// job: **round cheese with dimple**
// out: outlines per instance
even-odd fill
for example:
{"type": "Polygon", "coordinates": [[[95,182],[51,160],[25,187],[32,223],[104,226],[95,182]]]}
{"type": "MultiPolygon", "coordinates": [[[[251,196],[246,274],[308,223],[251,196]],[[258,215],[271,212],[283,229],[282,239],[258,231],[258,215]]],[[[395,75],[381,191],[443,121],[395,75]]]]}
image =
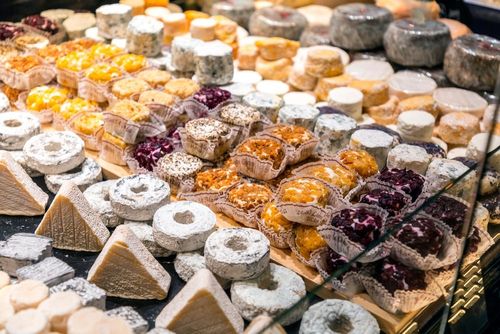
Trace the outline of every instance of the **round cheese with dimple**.
{"type": "Polygon", "coordinates": [[[355,60],[345,67],[345,72],[357,80],[379,80],[384,81],[388,79],[394,72],[392,66],[387,62],[378,60],[369,59],[365,60],[355,60]]]}
{"type": "Polygon", "coordinates": [[[330,49],[324,48],[311,48],[307,53],[305,64],[306,73],[312,76],[321,78],[322,77],[331,77],[336,76],[342,74],[343,70],[343,66],[340,55],[335,51],[330,49]]]}
{"type": "Polygon", "coordinates": [[[83,194],[88,202],[92,208],[101,218],[104,224],[108,227],[115,227],[123,223],[123,219],[117,216],[114,212],[111,205],[109,197],[109,191],[112,186],[118,181],[114,180],[108,180],[93,184],[84,191],[83,194]]]}
{"type": "Polygon", "coordinates": [[[266,60],[260,57],[257,57],[255,66],[255,70],[260,74],[261,74],[264,79],[273,80],[285,81],[288,79],[289,73],[292,67],[292,60],[289,58],[282,58],[277,60],[271,61],[266,60]]]}
{"type": "Polygon", "coordinates": [[[40,311],[34,309],[30,309],[19,312],[13,316],[7,321],[5,325],[5,329],[7,334],[45,334],[49,332],[50,324],[46,316],[40,311]]]}
{"type": "Polygon", "coordinates": [[[262,80],[256,84],[256,90],[259,92],[277,95],[281,96],[289,92],[290,89],[289,85],[281,81],[275,80],[262,80]]]}
{"type": "Polygon", "coordinates": [[[457,147],[450,149],[447,153],[446,158],[449,159],[454,159],[460,157],[466,157],[466,153],[467,149],[466,147],[457,147]]]}
{"type": "Polygon", "coordinates": [[[283,95],[283,100],[286,106],[287,105],[309,105],[313,106],[316,102],[316,98],[315,97],[312,93],[306,92],[290,92],[283,95]]]}
{"type": "Polygon", "coordinates": [[[469,113],[481,118],[488,104],[486,100],[476,93],[468,90],[458,88],[448,87],[446,88],[440,88],[436,89],[433,95],[434,100],[441,113],[445,114],[453,112],[462,112],[469,113]]]}
{"type": "Polygon", "coordinates": [[[394,74],[389,78],[387,82],[389,86],[389,94],[394,95],[401,99],[421,95],[432,95],[437,86],[436,82],[431,78],[421,73],[410,71],[400,71],[394,74]]]}
{"type": "Polygon", "coordinates": [[[205,41],[210,41],[215,39],[215,28],[217,23],[214,19],[210,18],[197,18],[192,21],[190,25],[190,29],[191,37],[199,39],[205,41]]]}
{"type": "MultiPolygon", "coordinates": [[[[467,157],[474,160],[479,161],[483,158],[485,153],[488,152],[488,153],[500,146],[500,136],[496,135],[491,135],[490,144],[488,149],[486,149],[489,133],[480,133],[473,136],[468,144],[466,152],[467,157]]],[[[498,172],[500,172],[500,150],[491,155],[486,159],[486,164],[494,169],[498,172]]]]}
{"type": "Polygon", "coordinates": [[[409,141],[430,141],[433,133],[435,122],[435,118],[429,113],[424,111],[415,110],[403,112],[399,115],[397,123],[398,131],[403,139],[409,141]]]}
{"type": "Polygon", "coordinates": [[[387,102],[389,98],[389,92],[387,83],[383,81],[357,80],[353,80],[355,81],[350,82],[348,86],[359,90],[363,93],[363,101],[362,103],[363,107],[369,107],[381,105],[387,102]]]}
{"type": "Polygon", "coordinates": [[[114,4],[104,5],[96,9],[96,24],[99,31],[99,35],[103,37],[108,39],[117,38],[125,38],[127,29],[127,25],[132,18],[132,7],[128,5],[117,3],[119,4],[114,4]]]}
{"type": "Polygon", "coordinates": [[[355,130],[350,139],[349,146],[352,148],[365,150],[373,156],[376,160],[379,170],[382,170],[385,166],[388,153],[394,144],[394,138],[388,134],[380,130],[366,129],[355,130]]]}
{"type": "Polygon", "coordinates": [[[313,131],[316,120],[320,113],[318,109],[312,106],[308,105],[284,105],[279,111],[278,120],[279,118],[279,123],[301,126],[313,131]]]}
{"type": "Polygon", "coordinates": [[[242,71],[235,71],[232,81],[234,83],[257,84],[263,79],[261,75],[257,72],[250,70],[244,70],[242,71]]]}
{"type": "Polygon", "coordinates": [[[100,165],[94,160],[90,158],[86,158],[83,163],[79,166],[77,170],[73,170],[66,173],[57,174],[53,175],[45,175],[45,182],[48,188],[52,193],[56,194],[64,183],[70,181],[76,184],[82,192],[86,189],[91,185],[102,180],[102,170],[100,165]]]}
{"type": "Polygon", "coordinates": [[[328,94],[328,104],[332,107],[338,109],[342,111],[351,117],[355,119],[361,119],[363,100],[363,93],[359,90],[355,88],[347,87],[339,87],[330,90],[328,94]]]}
{"type": "Polygon", "coordinates": [[[160,54],[163,43],[164,24],[160,21],[154,18],[142,15],[140,15],[133,18],[128,25],[126,37],[126,47],[129,52],[137,54],[141,54],[147,57],[155,57],[160,54]]]}
{"type": "Polygon", "coordinates": [[[28,139],[39,133],[41,128],[40,122],[37,117],[27,112],[4,112],[0,114],[0,149],[9,150],[21,150],[28,139]]]}

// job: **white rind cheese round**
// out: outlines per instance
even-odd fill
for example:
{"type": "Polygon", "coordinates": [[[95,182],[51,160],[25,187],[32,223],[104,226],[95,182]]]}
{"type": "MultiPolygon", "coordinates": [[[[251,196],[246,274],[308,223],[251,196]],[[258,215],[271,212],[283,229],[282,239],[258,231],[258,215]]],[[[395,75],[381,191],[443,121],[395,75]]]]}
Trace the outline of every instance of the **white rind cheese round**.
{"type": "Polygon", "coordinates": [[[431,160],[432,156],[428,154],[424,148],[418,146],[405,144],[399,144],[390,150],[388,154],[387,161],[387,168],[390,169],[396,168],[401,169],[408,169],[413,171],[419,174],[424,175],[431,160]]]}
{"type": "Polygon", "coordinates": [[[427,112],[419,110],[409,110],[411,111],[406,111],[400,114],[397,121],[397,125],[398,131],[403,139],[407,141],[430,141],[433,133],[435,123],[435,119],[433,115],[427,112]]]}
{"type": "Polygon", "coordinates": [[[99,42],[105,42],[106,40],[106,39],[100,36],[97,27],[92,27],[85,30],[85,37],[93,40],[99,42]]]}
{"type": "Polygon", "coordinates": [[[195,202],[187,201],[177,201],[164,206],[157,210],[153,219],[153,233],[155,241],[161,246],[167,249],[178,252],[185,252],[197,250],[203,248],[206,240],[216,229],[216,216],[209,208],[204,205],[195,202]]]}
{"type": "MultiPolygon", "coordinates": [[[[429,165],[424,178],[426,179],[424,189],[431,194],[439,191],[470,169],[461,162],[457,160],[443,159],[433,159],[429,165]]],[[[463,192],[465,195],[468,191],[472,190],[472,186],[474,186],[476,173],[473,171],[447,191],[447,193],[460,196],[463,192]]]]}
{"type": "Polygon", "coordinates": [[[436,89],[433,95],[434,100],[440,112],[446,114],[453,112],[463,112],[472,114],[480,118],[483,114],[488,105],[487,101],[478,94],[468,90],[451,87],[447,87],[445,88],[440,88],[436,89]]]}
{"type": "Polygon", "coordinates": [[[44,174],[58,174],[66,172],[80,165],[85,160],[84,149],[84,143],[82,139],[72,132],[66,131],[55,131],[43,133],[32,137],[24,145],[23,150],[27,164],[31,168],[37,170],[44,174]]]}
{"type": "Polygon", "coordinates": [[[199,83],[203,85],[224,85],[231,82],[234,74],[234,69],[232,51],[231,47],[221,41],[215,40],[217,41],[208,42],[195,47],[194,51],[195,67],[195,74],[199,83]]]}
{"type": "Polygon", "coordinates": [[[70,40],[80,38],[85,36],[85,31],[90,28],[96,25],[96,19],[94,14],[90,13],[74,13],[74,14],[65,19],[62,24],[70,40]]]}
{"type": "Polygon", "coordinates": [[[262,75],[255,71],[247,70],[244,70],[240,71],[235,71],[233,77],[232,82],[235,83],[256,84],[263,80],[262,75]]]}
{"type": "Polygon", "coordinates": [[[330,40],[332,44],[348,50],[363,50],[374,49],[382,46],[383,37],[386,30],[393,18],[391,13],[388,9],[369,4],[359,3],[340,5],[333,10],[330,23],[330,40]]]}
{"type": "Polygon", "coordinates": [[[137,15],[128,24],[126,32],[126,47],[129,52],[137,54],[141,54],[147,57],[155,57],[161,54],[161,50],[163,45],[164,28],[164,24],[158,20],[154,18],[142,15],[137,15]]]}
{"type": "Polygon", "coordinates": [[[411,19],[404,19],[395,21],[389,25],[384,35],[384,47],[388,58],[392,61],[400,65],[407,66],[420,66],[431,67],[439,65],[443,62],[445,52],[451,41],[451,37],[449,29],[446,25],[440,22],[431,20],[425,21],[421,23],[411,19]]]}
{"type": "Polygon", "coordinates": [[[249,23],[249,30],[250,34],[255,36],[276,37],[280,37],[293,40],[299,40],[302,33],[307,26],[307,20],[304,15],[303,15],[293,8],[282,6],[274,6],[259,9],[251,15],[249,23]]]}
{"type": "Polygon", "coordinates": [[[0,114],[0,149],[7,150],[22,150],[28,139],[40,133],[41,125],[37,117],[27,112],[4,112],[0,114]]]}
{"type": "Polygon", "coordinates": [[[379,170],[382,170],[386,163],[387,156],[389,151],[394,145],[394,138],[388,134],[384,132],[379,130],[365,129],[355,130],[350,139],[349,146],[355,149],[361,149],[365,150],[369,153],[376,159],[379,170]]]}
{"type": "Polygon", "coordinates": [[[254,108],[258,110],[261,114],[269,119],[273,122],[277,121],[279,110],[283,105],[283,101],[281,97],[272,94],[257,92],[253,92],[243,97],[243,102],[249,106],[254,108]]]}
{"type": "Polygon", "coordinates": [[[432,95],[437,86],[436,82],[431,78],[421,73],[411,71],[403,70],[405,71],[400,71],[394,74],[388,79],[389,91],[389,95],[394,95],[401,99],[407,98],[420,95],[432,95]]]}
{"type": "Polygon", "coordinates": [[[308,129],[312,131],[314,128],[317,119],[320,113],[318,109],[312,106],[308,105],[284,105],[279,111],[279,123],[301,126],[308,129]]]}
{"type": "Polygon", "coordinates": [[[290,91],[290,89],[289,85],[281,81],[275,80],[262,80],[256,84],[256,89],[258,92],[272,94],[280,96],[282,96],[290,91]]]}
{"type": "MultiPolygon", "coordinates": [[[[198,271],[203,269],[207,269],[205,259],[203,255],[198,252],[183,252],[177,254],[174,263],[174,267],[176,272],[182,280],[186,282],[190,280],[198,271]]],[[[229,287],[230,280],[225,279],[215,275],[216,278],[223,288],[229,287]]]]}
{"type": "Polygon", "coordinates": [[[394,72],[392,66],[388,62],[379,60],[367,59],[365,60],[355,60],[345,67],[345,73],[357,80],[386,81],[394,72]]]}
{"type": "Polygon", "coordinates": [[[94,210],[98,213],[102,220],[104,224],[108,227],[115,227],[123,223],[123,219],[117,216],[113,211],[109,198],[109,191],[112,186],[118,181],[114,180],[109,180],[96,183],[87,188],[83,193],[86,199],[89,203],[93,210],[94,210]]]}
{"type": "Polygon", "coordinates": [[[148,250],[154,257],[167,257],[173,254],[173,252],[164,248],[157,244],[158,243],[154,240],[153,233],[153,227],[147,224],[143,223],[130,223],[126,222],[124,225],[128,227],[138,238],[148,250]]]}
{"type": "Polygon", "coordinates": [[[320,139],[317,148],[317,152],[323,154],[328,154],[332,155],[344,147],[348,145],[351,135],[357,126],[356,121],[350,117],[338,114],[323,114],[318,117],[314,130],[315,135],[320,139]]]}
{"type": "Polygon", "coordinates": [[[195,48],[203,44],[203,41],[186,36],[180,36],[174,38],[172,42],[171,51],[171,59],[172,65],[177,71],[186,72],[194,72],[195,68],[194,52],[195,48]]]}
{"type": "Polygon", "coordinates": [[[73,10],[67,9],[51,9],[40,12],[40,15],[47,18],[60,24],[67,18],[75,13],[73,10]]]}
{"type": "Polygon", "coordinates": [[[99,33],[99,35],[107,39],[120,38],[125,38],[127,29],[127,25],[132,18],[132,7],[128,5],[120,4],[110,4],[108,5],[104,5],[96,9],[96,23],[99,33]]]}
{"type": "Polygon", "coordinates": [[[488,36],[476,34],[469,34],[460,37],[454,40],[447,49],[444,60],[444,70],[447,77],[450,81],[457,85],[468,89],[493,91],[498,75],[498,69],[500,65],[500,41],[488,36]]]}
{"type": "Polygon", "coordinates": [[[233,84],[226,85],[221,87],[221,88],[230,92],[231,93],[231,97],[236,98],[240,100],[246,95],[251,93],[255,91],[255,88],[253,84],[247,83],[231,83],[233,84]]]}
{"type": "Polygon", "coordinates": [[[359,90],[355,88],[349,87],[339,87],[333,89],[329,91],[328,96],[328,105],[333,108],[338,109],[355,119],[360,120],[362,115],[363,93],[359,90]]]}
{"type": "Polygon", "coordinates": [[[316,98],[312,93],[304,92],[290,92],[283,95],[283,100],[286,106],[287,105],[308,105],[313,106],[316,102],[316,98]]]}
{"type": "Polygon", "coordinates": [[[295,306],[306,294],[306,290],[304,282],[300,276],[286,267],[271,263],[269,267],[269,271],[265,271],[262,275],[257,278],[249,280],[233,282],[231,286],[231,301],[245,320],[251,321],[259,315],[264,313],[274,318],[280,315],[284,312],[293,309],[285,317],[278,319],[281,325],[286,326],[294,323],[300,320],[308,307],[308,302],[301,302],[299,305],[295,306]]]}
{"type": "Polygon", "coordinates": [[[115,184],[111,186],[109,195],[112,208],[117,215],[125,219],[140,221],[144,221],[151,220],[158,209],[164,205],[170,203],[170,188],[168,183],[149,174],[138,174],[119,179],[115,184]]]}
{"type": "Polygon", "coordinates": [[[86,190],[91,185],[102,180],[102,169],[100,165],[94,160],[90,158],[86,158],[82,165],[78,166],[76,170],[73,170],[66,173],[51,175],[45,175],[45,182],[49,190],[53,193],[57,193],[64,182],[71,181],[75,183],[82,192],[86,190]]]}
{"type": "Polygon", "coordinates": [[[454,159],[460,157],[466,157],[467,148],[465,147],[457,147],[450,149],[447,153],[446,158],[449,159],[454,159]]]}
{"type": "Polygon", "coordinates": [[[258,277],[269,266],[270,252],[270,244],[268,239],[260,232],[256,230],[248,228],[225,228],[217,231],[211,234],[208,238],[205,245],[204,251],[207,268],[216,274],[224,278],[232,280],[244,280],[258,277]]]}
{"type": "Polygon", "coordinates": [[[31,178],[42,176],[43,174],[36,170],[32,168],[31,168],[27,165],[25,156],[23,151],[21,150],[17,150],[19,151],[9,151],[9,152],[13,158],[25,171],[31,178]]]}
{"type": "MultiPolygon", "coordinates": [[[[487,133],[480,133],[473,136],[470,141],[467,147],[466,154],[467,157],[474,160],[479,161],[484,158],[485,152],[490,152],[500,146],[500,136],[492,134],[491,136],[489,149],[486,151],[487,142],[489,134],[487,133]]],[[[488,157],[486,164],[498,172],[500,172],[500,150],[493,154],[488,157]]]]}

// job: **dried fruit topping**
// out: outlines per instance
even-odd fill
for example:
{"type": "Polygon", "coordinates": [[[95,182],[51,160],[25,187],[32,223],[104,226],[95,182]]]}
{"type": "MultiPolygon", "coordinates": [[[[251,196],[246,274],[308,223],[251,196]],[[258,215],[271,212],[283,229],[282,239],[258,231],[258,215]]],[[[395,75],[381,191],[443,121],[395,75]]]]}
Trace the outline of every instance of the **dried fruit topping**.
{"type": "Polygon", "coordinates": [[[443,232],[438,228],[432,220],[424,217],[417,217],[406,223],[395,233],[395,238],[411,248],[416,250],[420,255],[424,257],[428,255],[437,255],[441,249],[443,238],[443,232]]]}
{"type": "Polygon", "coordinates": [[[218,88],[212,88],[204,87],[194,94],[193,98],[197,101],[205,105],[209,108],[212,109],[221,103],[227,100],[231,97],[231,93],[229,91],[218,88]]]}
{"type": "Polygon", "coordinates": [[[366,246],[372,241],[379,238],[381,234],[381,230],[383,223],[381,217],[365,208],[353,208],[351,209],[343,209],[332,218],[331,225],[336,227],[343,231],[350,240],[366,246]]]}
{"type": "MultiPolygon", "coordinates": [[[[348,259],[329,248],[326,260],[326,268],[329,274],[331,274],[340,267],[344,265],[349,262],[348,259]]],[[[352,263],[350,269],[349,267],[349,271],[355,271],[359,270],[361,266],[360,265],[359,263],[352,263]]],[[[341,281],[345,273],[341,274],[335,278],[341,281]]]]}
{"type": "Polygon", "coordinates": [[[45,17],[43,17],[39,15],[32,15],[27,17],[26,17],[21,21],[22,23],[33,27],[38,29],[49,33],[52,35],[56,34],[59,30],[59,29],[56,23],[45,17]]]}
{"type": "Polygon", "coordinates": [[[379,189],[373,189],[368,192],[361,195],[359,199],[360,203],[370,204],[378,206],[389,212],[389,216],[394,216],[400,213],[403,208],[408,204],[409,200],[405,195],[398,191],[382,189],[378,188],[379,189]]]}
{"type": "Polygon", "coordinates": [[[143,143],[138,144],[133,154],[134,158],[138,161],[140,167],[145,168],[150,171],[155,167],[159,159],[166,155],[166,154],[174,152],[174,146],[170,138],[149,137],[143,143]]]}
{"type": "Polygon", "coordinates": [[[453,234],[457,237],[462,237],[462,227],[465,219],[465,215],[468,209],[466,205],[455,199],[447,196],[440,196],[431,203],[424,208],[424,211],[433,217],[441,221],[449,226],[452,230],[453,234]]]}
{"type": "Polygon", "coordinates": [[[6,40],[13,39],[16,37],[25,33],[25,30],[21,27],[17,25],[8,23],[1,23],[0,26],[0,40],[2,41],[6,40]]]}
{"type": "Polygon", "coordinates": [[[414,201],[419,195],[422,191],[425,180],[424,177],[416,173],[411,170],[393,168],[395,169],[386,169],[382,171],[378,177],[379,180],[386,182],[395,186],[399,190],[400,190],[410,195],[414,201]]]}
{"type": "Polygon", "coordinates": [[[389,258],[387,258],[377,263],[374,276],[392,295],[397,290],[409,291],[414,290],[425,290],[427,286],[425,279],[425,272],[421,270],[411,268],[404,265],[389,258]]]}

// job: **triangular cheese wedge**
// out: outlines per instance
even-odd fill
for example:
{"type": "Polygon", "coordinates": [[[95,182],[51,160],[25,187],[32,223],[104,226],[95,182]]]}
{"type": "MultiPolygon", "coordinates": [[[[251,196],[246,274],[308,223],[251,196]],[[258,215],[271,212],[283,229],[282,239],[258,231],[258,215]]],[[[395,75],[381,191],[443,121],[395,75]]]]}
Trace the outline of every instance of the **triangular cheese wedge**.
{"type": "Polygon", "coordinates": [[[286,332],[280,324],[276,323],[272,324],[273,319],[267,315],[262,314],[253,319],[245,330],[243,334],[286,334],[286,332]]]}
{"type": "Polygon", "coordinates": [[[107,295],[125,298],[136,299],[156,299],[161,300],[167,297],[168,291],[170,286],[171,278],[169,274],[151,254],[133,232],[126,226],[120,225],[115,230],[102,251],[91,268],[88,275],[88,281],[95,284],[106,291],[107,295]]]}
{"type": "Polygon", "coordinates": [[[61,249],[96,252],[101,250],[109,237],[110,234],[100,217],[91,207],[78,187],[72,182],[65,182],[56,195],[53,201],[36,230],[34,234],[46,236],[53,239],[53,247],[61,249]]]}
{"type": "Polygon", "coordinates": [[[212,273],[206,269],[201,269],[186,284],[184,287],[161,312],[156,320],[156,327],[165,328],[179,334],[216,334],[221,333],[230,334],[243,332],[244,323],[242,318],[212,273]]]}
{"type": "Polygon", "coordinates": [[[0,151],[0,215],[7,215],[34,216],[43,214],[48,200],[48,195],[39,188],[32,180],[25,171],[12,157],[7,151],[0,151]]]}

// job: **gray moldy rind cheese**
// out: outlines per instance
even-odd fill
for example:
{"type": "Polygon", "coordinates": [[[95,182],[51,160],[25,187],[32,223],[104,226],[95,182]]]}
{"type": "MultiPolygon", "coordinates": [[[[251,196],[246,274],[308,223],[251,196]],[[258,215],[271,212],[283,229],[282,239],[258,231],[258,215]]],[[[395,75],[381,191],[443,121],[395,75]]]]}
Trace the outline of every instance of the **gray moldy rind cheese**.
{"type": "Polygon", "coordinates": [[[301,126],[313,131],[316,120],[320,113],[318,109],[312,106],[306,105],[286,105],[279,110],[279,123],[301,126]]]}
{"type": "Polygon", "coordinates": [[[28,139],[40,132],[40,122],[37,117],[27,112],[19,112],[6,112],[0,113],[0,149],[11,150],[22,150],[24,145],[28,139]]]}
{"type": "Polygon", "coordinates": [[[164,24],[154,18],[142,15],[134,17],[128,24],[126,33],[127,49],[130,53],[141,54],[147,57],[155,57],[161,54],[162,44],[163,46],[164,24]]]}
{"type": "Polygon", "coordinates": [[[385,31],[393,19],[391,12],[385,8],[375,6],[370,4],[354,3],[336,7],[333,12],[330,23],[330,40],[332,44],[348,50],[364,50],[373,49],[382,46],[382,42],[385,31]]]}
{"type": "Polygon", "coordinates": [[[263,8],[254,12],[250,18],[249,27],[250,34],[255,36],[278,37],[294,40],[299,40],[302,33],[308,24],[306,17],[296,10],[285,6],[274,6],[272,7],[263,8]]]}
{"type": "Polygon", "coordinates": [[[454,40],[449,46],[446,52],[444,60],[444,70],[447,77],[450,81],[459,86],[470,89],[493,91],[500,64],[500,41],[484,35],[474,34],[462,36],[454,40]]]}
{"type": "Polygon", "coordinates": [[[94,307],[98,309],[105,310],[106,295],[105,291],[95,285],[80,277],[76,277],[67,281],[50,288],[50,294],[54,294],[60,292],[69,291],[73,291],[79,295],[82,301],[82,305],[85,307],[94,307]]]}
{"type": "Polygon", "coordinates": [[[248,28],[249,19],[255,10],[253,0],[225,0],[213,4],[210,13],[212,15],[221,15],[226,17],[236,22],[240,26],[246,29],[248,28]]]}
{"type": "Polygon", "coordinates": [[[301,35],[300,39],[301,47],[309,47],[319,45],[329,45],[330,43],[329,30],[329,26],[323,25],[313,25],[315,26],[310,26],[305,29],[301,35]]]}
{"type": "Polygon", "coordinates": [[[403,19],[392,22],[387,29],[384,35],[384,46],[388,58],[392,61],[400,65],[407,66],[417,66],[432,67],[442,63],[446,49],[451,41],[451,35],[448,27],[442,23],[437,21],[426,21],[422,23],[409,19],[403,19]]]}
{"type": "Polygon", "coordinates": [[[17,269],[36,263],[52,255],[52,239],[49,238],[28,233],[17,233],[8,238],[6,242],[0,245],[0,268],[11,276],[15,276],[17,269]]]}
{"type": "Polygon", "coordinates": [[[132,18],[132,7],[127,5],[121,4],[112,4],[108,5],[104,5],[96,9],[96,23],[100,36],[108,39],[117,38],[124,38],[126,34],[127,25],[132,18]]]}
{"type": "Polygon", "coordinates": [[[106,315],[113,317],[117,317],[121,318],[127,322],[130,326],[135,334],[142,334],[147,332],[148,328],[148,324],[146,320],[136,311],[130,306],[123,306],[116,308],[112,309],[105,312],[106,315]]]}
{"type": "Polygon", "coordinates": [[[357,127],[356,121],[352,118],[341,114],[325,114],[319,116],[315,124],[314,132],[319,139],[319,142],[317,148],[318,153],[325,154],[333,154],[344,147],[348,145],[351,134],[357,127]]]}
{"type": "Polygon", "coordinates": [[[84,162],[75,170],[70,171],[66,173],[51,175],[45,175],[45,182],[48,188],[52,193],[56,194],[64,182],[71,181],[75,183],[81,191],[84,191],[91,185],[102,180],[102,171],[101,167],[94,159],[86,158],[84,162]]]}
{"type": "Polygon", "coordinates": [[[234,74],[232,51],[231,47],[224,43],[219,41],[213,41],[211,42],[204,43],[194,48],[195,72],[198,82],[203,85],[224,85],[231,82],[234,74]]]}
{"type": "Polygon", "coordinates": [[[193,38],[186,36],[180,36],[174,38],[172,42],[171,49],[171,63],[174,69],[178,71],[185,72],[194,72],[195,68],[194,51],[196,47],[203,44],[203,41],[193,38]]]}
{"type": "Polygon", "coordinates": [[[35,264],[23,267],[17,270],[16,274],[19,280],[24,280],[31,279],[40,281],[50,287],[61,283],[74,277],[75,271],[72,267],[55,257],[48,257],[43,260],[35,264]]]}

